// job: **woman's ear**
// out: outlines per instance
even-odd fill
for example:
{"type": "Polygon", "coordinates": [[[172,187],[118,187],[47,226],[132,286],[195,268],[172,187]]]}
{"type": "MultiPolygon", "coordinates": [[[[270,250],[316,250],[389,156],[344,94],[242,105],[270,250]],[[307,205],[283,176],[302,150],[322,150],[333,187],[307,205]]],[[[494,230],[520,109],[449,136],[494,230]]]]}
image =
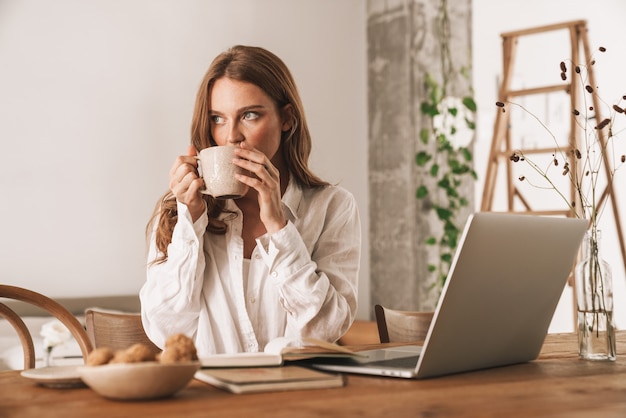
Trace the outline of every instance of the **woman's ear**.
{"type": "Polygon", "coordinates": [[[284,132],[289,131],[295,123],[295,118],[292,104],[286,104],[281,110],[281,117],[282,121],[281,130],[284,132]]]}

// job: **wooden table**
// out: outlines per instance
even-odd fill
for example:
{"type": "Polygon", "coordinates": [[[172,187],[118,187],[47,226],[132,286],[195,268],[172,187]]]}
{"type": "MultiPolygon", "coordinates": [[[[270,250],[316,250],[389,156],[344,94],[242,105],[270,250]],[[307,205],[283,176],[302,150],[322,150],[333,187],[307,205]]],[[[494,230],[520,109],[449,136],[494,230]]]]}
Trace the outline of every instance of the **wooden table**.
{"type": "Polygon", "coordinates": [[[618,358],[616,362],[588,362],[577,359],[577,343],[575,334],[548,335],[539,359],[529,363],[425,380],[412,380],[348,375],[346,387],[334,389],[308,390],[238,395],[218,390],[195,380],[172,398],[142,402],[121,402],[104,399],[88,388],[68,389],[54,389],[41,387],[20,376],[18,371],[0,373],[0,418],[55,417],[209,417],[354,417],[455,417],[459,416],[502,417],[626,417],[626,331],[619,331],[617,341],[618,358]]]}

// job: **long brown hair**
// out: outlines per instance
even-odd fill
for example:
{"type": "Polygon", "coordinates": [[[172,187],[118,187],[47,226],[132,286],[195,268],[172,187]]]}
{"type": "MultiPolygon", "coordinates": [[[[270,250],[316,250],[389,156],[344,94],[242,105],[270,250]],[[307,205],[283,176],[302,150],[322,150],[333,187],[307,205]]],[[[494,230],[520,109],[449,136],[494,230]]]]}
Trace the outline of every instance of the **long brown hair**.
{"type": "MultiPolygon", "coordinates": [[[[210,133],[210,94],[212,86],[217,79],[224,77],[253,84],[261,88],[274,102],[279,110],[290,103],[293,110],[293,122],[290,130],[282,134],[280,147],[285,164],[292,178],[303,188],[308,188],[324,186],[330,184],[312,173],[308,167],[308,162],[311,150],[311,138],[300,96],[293,78],[289,70],[282,60],[271,52],[259,47],[237,45],[220,54],[213,60],[202,81],[197,95],[191,127],[191,143],[197,151],[215,145],[210,133]]],[[[156,232],[156,246],[160,254],[155,262],[164,262],[167,258],[167,247],[171,241],[173,230],[178,218],[176,200],[169,190],[158,202],[147,229],[149,235],[155,218],[159,217],[156,232]]],[[[226,224],[217,219],[224,210],[225,203],[210,196],[203,196],[206,202],[209,221],[206,231],[223,235],[226,231],[226,224]]]]}

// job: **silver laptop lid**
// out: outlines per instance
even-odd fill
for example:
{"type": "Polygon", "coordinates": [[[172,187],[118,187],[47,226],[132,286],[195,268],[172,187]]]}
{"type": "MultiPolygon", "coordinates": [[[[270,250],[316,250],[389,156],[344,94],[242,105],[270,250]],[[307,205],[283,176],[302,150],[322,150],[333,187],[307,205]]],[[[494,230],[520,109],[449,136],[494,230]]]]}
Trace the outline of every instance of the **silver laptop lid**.
{"type": "Polygon", "coordinates": [[[490,212],[473,214],[468,220],[441,296],[417,366],[417,378],[428,377],[530,361],[538,356],[552,318],[577,255],[581,241],[588,224],[587,220],[490,212]]]}

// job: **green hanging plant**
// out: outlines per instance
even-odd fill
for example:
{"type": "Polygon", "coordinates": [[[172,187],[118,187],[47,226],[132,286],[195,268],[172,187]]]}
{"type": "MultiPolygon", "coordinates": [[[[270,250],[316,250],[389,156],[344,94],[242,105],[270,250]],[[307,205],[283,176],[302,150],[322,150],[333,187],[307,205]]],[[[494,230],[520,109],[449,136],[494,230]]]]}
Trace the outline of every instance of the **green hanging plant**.
{"type": "Polygon", "coordinates": [[[417,199],[426,200],[442,224],[442,236],[428,236],[425,242],[430,246],[437,246],[439,255],[438,264],[428,264],[428,273],[437,274],[435,285],[444,285],[462,229],[457,223],[458,216],[464,207],[468,207],[470,199],[462,194],[461,189],[464,179],[468,176],[476,181],[477,175],[473,168],[473,155],[469,146],[474,136],[475,126],[474,118],[477,108],[472,96],[458,97],[447,95],[449,81],[460,75],[468,78],[468,73],[465,68],[457,72],[453,66],[449,47],[450,39],[450,24],[447,11],[447,0],[440,0],[438,36],[441,50],[441,85],[431,74],[426,74],[425,80],[426,98],[421,104],[421,114],[427,117],[430,122],[429,126],[421,129],[419,133],[419,140],[426,147],[416,154],[415,161],[418,167],[423,168],[427,176],[434,179],[435,188],[431,191],[427,185],[434,183],[423,181],[418,187],[416,193],[417,199]],[[434,141],[434,147],[429,145],[434,141]],[[428,151],[434,148],[434,152],[428,151]]]}
{"type": "Polygon", "coordinates": [[[428,199],[444,229],[441,236],[429,236],[426,240],[427,245],[438,246],[439,256],[439,264],[428,264],[428,271],[438,275],[437,283],[443,286],[462,230],[457,224],[456,219],[461,210],[469,205],[469,199],[459,191],[465,176],[469,176],[476,181],[477,177],[472,165],[473,157],[472,152],[468,147],[475,129],[473,117],[476,111],[476,105],[472,97],[457,98],[444,96],[441,88],[431,76],[427,75],[426,82],[429,92],[428,99],[421,104],[421,113],[430,119],[430,126],[420,129],[420,140],[425,146],[435,141],[435,151],[432,155],[428,150],[420,150],[416,155],[416,164],[435,180],[435,189],[430,191],[424,181],[418,188],[415,196],[420,199],[428,199]]]}

